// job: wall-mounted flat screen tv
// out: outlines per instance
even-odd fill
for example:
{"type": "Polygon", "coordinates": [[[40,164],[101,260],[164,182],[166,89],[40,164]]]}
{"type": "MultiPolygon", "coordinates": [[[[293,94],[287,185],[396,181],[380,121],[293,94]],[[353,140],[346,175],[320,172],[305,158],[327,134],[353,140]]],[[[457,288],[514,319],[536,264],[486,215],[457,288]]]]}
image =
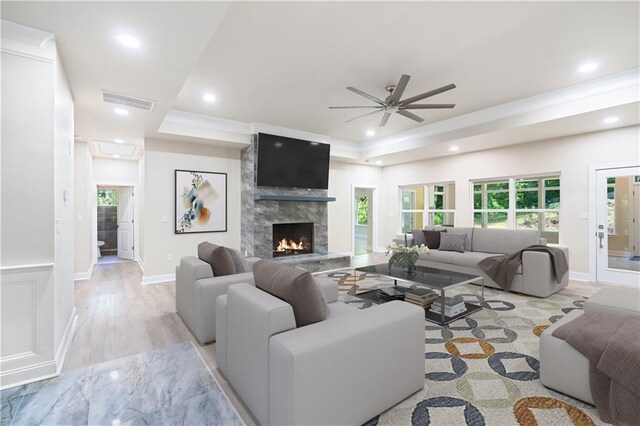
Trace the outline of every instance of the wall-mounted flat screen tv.
{"type": "Polygon", "coordinates": [[[257,149],[256,186],[303,188],[328,189],[330,153],[330,145],[326,144],[267,134],[259,133],[257,141],[257,149]]]}

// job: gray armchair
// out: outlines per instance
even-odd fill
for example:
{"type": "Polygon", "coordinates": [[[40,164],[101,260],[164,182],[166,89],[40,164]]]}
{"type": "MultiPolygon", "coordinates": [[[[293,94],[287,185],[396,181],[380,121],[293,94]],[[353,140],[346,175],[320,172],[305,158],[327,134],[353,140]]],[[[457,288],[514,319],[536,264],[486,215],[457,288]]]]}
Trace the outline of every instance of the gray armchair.
{"type": "MultiPolygon", "coordinates": [[[[253,284],[253,275],[251,271],[239,274],[214,277],[211,266],[197,257],[190,256],[181,258],[180,265],[176,267],[176,305],[177,313],[201,345],[216,341],[216,297],[227,294],[227,290],[230,285],[240,283],[246,283],[253,284]]],[[[248,258],[247,261],[251,269],[260,258],[248,258]]]]}

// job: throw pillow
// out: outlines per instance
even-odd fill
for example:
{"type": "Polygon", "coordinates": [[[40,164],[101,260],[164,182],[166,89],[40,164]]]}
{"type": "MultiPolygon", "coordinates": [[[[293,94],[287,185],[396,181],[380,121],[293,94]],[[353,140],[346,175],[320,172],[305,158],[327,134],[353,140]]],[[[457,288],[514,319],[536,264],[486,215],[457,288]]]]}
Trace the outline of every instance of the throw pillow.
{"type": "Polygon", "coordinates": [[[197,245],[197,254],[199,259],[207,263],[209,263],[213,271],[212,256],[212,251],[216,248],[220,246],[213,244],[209,242],[203,242],[197,245]]]}
{"type": "Polygon", "coordinates": [[[413,246],[417,246],[421,245],[426,244],[424,232],[422,230],[416,229],[411,231],[413,237],[412,244],[413,246]]]}
{"type": "Polygon", "coordinates": [[[426,246],[430,249],[439,249],[441,242],[441,234],[447,232],[445,228],[445,230],[427,230],[423,231],[425,240],[426,242],[426,246]]]}
{"type": "Polygon", "coordinates": [[[439,251],[454,251],[464,253],[464,245],[467,235],[465,234],[445,233],[441,233],[439,251]]]}
{"type": "Polygon", "coordinates": [[[234,261],[236,273],[250,272],[250,268],[248,263],[245,257],[241,254],[239,250],[234,249],[226,247],[234,261]]]}
{"type": "Polygon", "coordinates": [[[227,249],[222,246],[220,246],[213,250],[211,260],[212,258],[212,267],[214,276],[220,276],[231,275],[236,274],[236,270],[234,261],[231,255],[227,249]]]}
{"type": "Polygon", "coordinates": [[[236,273],[236,270],[234,262],[228,250],[224,247],[207,242],[204,242],[198,245],[198,257],[202,260],[210,264],[214,275],[215,276],[231,275],[236,273]]]}
{"type": "Polygon", "coordinates": [[[254,279],[256,287],[281,299],[292,306],[297,328],[325,320],[327,316],[327,308],[321,292],[309,272],[279,264],[266,260],[260,260],[254,264],[253,269],[254,279]]]}

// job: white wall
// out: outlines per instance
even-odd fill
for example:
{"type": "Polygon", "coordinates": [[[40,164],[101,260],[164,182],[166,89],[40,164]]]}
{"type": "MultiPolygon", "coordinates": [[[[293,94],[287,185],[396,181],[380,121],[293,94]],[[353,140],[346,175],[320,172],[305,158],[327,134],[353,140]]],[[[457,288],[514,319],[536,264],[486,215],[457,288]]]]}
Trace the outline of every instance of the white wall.
{"type": "Polygon", "coordinates": [[[96,183],[100,184],[123,185],[129,185],[133,183],[138,183],[139,175],[139,170],[138,161],[133,161],[117,159],[99,158],[94,158],[92,165],[92,180],[96,183]]]}
{"type": "Polygon", "coordinates": [[[2,216],[0,297],[2,304],[1,316],[0,387],[4,388],[53,376],[61,370],[68,345],[71,340],[75,318],[73,287],[73,251],[74,237],[73,212],[73,101],[54,41],[50,34],[2,20],[3,31],[2,46],[2,156],[1,182],[2,216]]]}
{"type": "Polygon", "coordinates": [[[92,158],[87,143],[76,142],[74,146],[74,198],[75,220],[74,268],[76,279],[88,279],[92,266],[93,251],[92,242],[92,219],[91,174],[92,158]]]}
{"type": "Polygon", "coordinates": [[[214,243],[231,247],[240,247],[240,151],[229,149],[158,140],[145,140],[144,185],[145,191],[143,224],[144,222],[144,258],[144,283],[160,282],[173,279],[173,275],[181,257],[197,255],[197,244],[203,241],[210,241],[214,243]],[[175,169],[195,170],[227,173],[227,232],[188,234],[175,234],[175,169]],[[169,255],[173,257],[172,261],[167,260],[169,255]],[[165,216],[167,221],[162,221],[165,216]]]}
{"type": "Polygon", "coordinates": [[[2,193],[1,242],[2,246],[1,261],[2,266],[49,263],[54,261],[54,170],[53,115],[51,109],[53,101],[53,63],[2,52],[2,152],[1,183],[2,193]]]}
{"type": "Polygon", "coordinates": [[[66,351],[66,345],[61,345],[63,338],[70,339],[72,335],[64,336],[65,332],[71,333],[72,322],[75,321],[74,284],[74,203],[73,199],[74,183],[74,106],[73,99],[62,63],[56,48],[54,75],[54,108],[53,112],[54,120],[54,202],[55,226],[54,297],[55,301],[54,334],[54,343],[58,351],[56,358],[62,358],[62,351],[66,351]]]}
{"type": "Polygon", "coordinates": [[[456,207],[455,226],[472,226],[472,207],[470,195],[470,180],[561,172],[561,203],[560,244],[570,247],[570,271],[588,273],[588,245],[591,241],[587,220],[580,217],[581,213],[588,212],[588,166],[598,164],[621,164],[636,165],[640,163],[640,128],[636,126],[524,144],[503,148],[422,161],[383,168],[384,200],[380,210],[382,239],[381,243],[390,242],[396,233],[400,232],[400,221],[398,187],[403,185],[455,181],[456,189],[456,207]]]}
{"type": "MultiPolygon", "coordinates": [[[[382,196],[382,169],[378,167],[341,163],[332,160],[330,168],[328,196],[336,197],[336,202],[330,202],[328,208],[328,228],[329,252],[340,253],[352,253],[353,225],[353,207],[353,187],[377,187],[379,191],[374,191],[374,200],[382,196]]],[[[378,246],[386,246],[386,240],[379,239],[378,246]]],[[[377,226],[374,221],[374,228],[377,226]]]]}

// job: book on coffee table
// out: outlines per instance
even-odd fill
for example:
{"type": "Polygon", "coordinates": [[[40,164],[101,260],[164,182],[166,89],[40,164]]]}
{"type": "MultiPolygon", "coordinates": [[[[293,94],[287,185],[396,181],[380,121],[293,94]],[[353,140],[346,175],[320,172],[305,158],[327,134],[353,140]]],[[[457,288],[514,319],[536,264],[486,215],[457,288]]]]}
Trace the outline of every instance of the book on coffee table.
{"type": "MultiPolygon", "coordinates": [[[[445,316],[453,317],[460,314],[466,312],[466,306],[464,300],[460,299],[447,298],[445,299],[444,310],[445,316]]],[[[443,308],[441,298],[432,303],[430,311],[439,314],[441,314],[443,308]]]]}

